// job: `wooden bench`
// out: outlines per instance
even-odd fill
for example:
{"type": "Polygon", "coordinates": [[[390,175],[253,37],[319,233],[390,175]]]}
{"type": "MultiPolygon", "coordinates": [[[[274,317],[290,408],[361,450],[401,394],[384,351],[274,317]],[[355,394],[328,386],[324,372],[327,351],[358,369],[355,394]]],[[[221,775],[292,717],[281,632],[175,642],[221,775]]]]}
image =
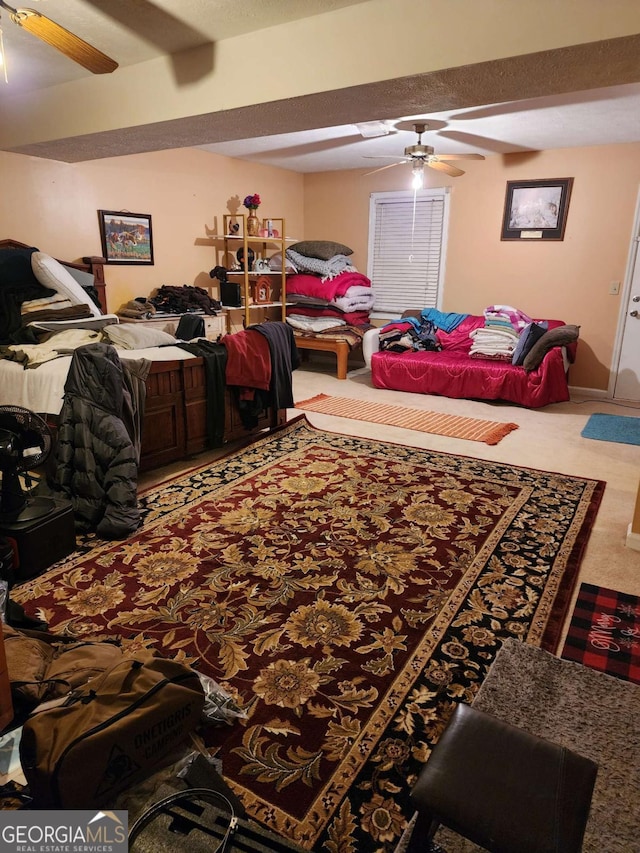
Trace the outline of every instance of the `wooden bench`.
{"type": "Polygon", "coordinates": [[[324,339],[319,337],[296,335],[295,340],[298,349],[304,351],[302,357],[304,361],[308,356],[307,351],[311,351],[330,352],[335,353],[337,360],[337,378],[340,380],[346,380],[347,376],[347,368],[350,349],[349,343],[344,340],[334,340],[324,339]]]}

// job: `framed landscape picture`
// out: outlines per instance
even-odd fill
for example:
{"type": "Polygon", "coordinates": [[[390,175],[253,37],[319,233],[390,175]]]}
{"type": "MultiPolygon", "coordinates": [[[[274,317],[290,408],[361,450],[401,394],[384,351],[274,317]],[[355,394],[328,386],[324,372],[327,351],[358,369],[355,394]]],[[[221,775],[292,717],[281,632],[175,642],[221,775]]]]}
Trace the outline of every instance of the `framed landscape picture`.
{"type": "Polygon", "coordinates": [[[573,182],[573,178],[524,181],[508,181],[506,195],[501,237],[502,240],[564,240],[564,235],[570,196],[573,182]]]}
{"type": "Polygon", "coordinates": [[[125,212],[98,210],[103,256],[107,263],[120,264],[154,264],[153,253],[151,215],[125,212]]]}

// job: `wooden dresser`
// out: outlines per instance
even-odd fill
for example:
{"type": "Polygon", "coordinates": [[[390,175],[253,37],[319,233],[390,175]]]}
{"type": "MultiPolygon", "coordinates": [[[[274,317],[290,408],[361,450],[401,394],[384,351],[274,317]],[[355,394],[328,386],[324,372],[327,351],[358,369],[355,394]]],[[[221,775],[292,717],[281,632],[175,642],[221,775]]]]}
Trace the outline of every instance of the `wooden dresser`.
{"type": "MultiPolygon", "coordinates": [[[[166,316],[161,317],[154,317],[147,319],[142,319],[120,318],[120,323],[129,323],[142,324],[158,329],[174,336],[182,315],[166,316]]],[[[202,315],[205,327],[205,336],[208,340],[215,341],[222,335],[227,332],[227,317],[226,312],[221,312],[216,315],[202,315]]]]}

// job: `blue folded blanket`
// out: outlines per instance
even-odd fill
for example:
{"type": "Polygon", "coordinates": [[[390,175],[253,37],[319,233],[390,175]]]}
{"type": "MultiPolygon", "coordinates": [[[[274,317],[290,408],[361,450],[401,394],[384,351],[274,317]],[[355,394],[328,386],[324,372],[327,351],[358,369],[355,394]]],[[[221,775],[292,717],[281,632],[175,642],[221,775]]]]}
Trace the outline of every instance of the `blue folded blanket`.
{"type": "Polygon", "coordinates": [[[434,308],[427,308],[420,313],[422,317],[430,321],[439,329],[448,333],[452,331],[464,320],[470,315],[452,312],[442,312],[434,308]]]}

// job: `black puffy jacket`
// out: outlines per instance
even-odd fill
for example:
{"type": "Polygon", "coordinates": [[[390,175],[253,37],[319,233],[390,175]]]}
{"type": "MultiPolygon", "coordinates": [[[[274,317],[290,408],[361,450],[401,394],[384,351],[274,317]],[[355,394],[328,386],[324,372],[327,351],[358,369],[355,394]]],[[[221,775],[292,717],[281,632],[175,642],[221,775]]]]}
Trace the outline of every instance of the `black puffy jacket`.
{"type": "Polygon", "coordinates": [[[123,382],[123,369],[115,348],[108,344],[94,343],[75,349],[65,387],[65,395],[60,417],[55,462],[55,488],[72,501],[77,528],[85,530],[94,530],[101,536],[108,539],[125,538],[137,529],[140,523],[140,513],[137,502],[137,467],[135,447],[125,424],[126,411],[133,404],[123,382]]]}

